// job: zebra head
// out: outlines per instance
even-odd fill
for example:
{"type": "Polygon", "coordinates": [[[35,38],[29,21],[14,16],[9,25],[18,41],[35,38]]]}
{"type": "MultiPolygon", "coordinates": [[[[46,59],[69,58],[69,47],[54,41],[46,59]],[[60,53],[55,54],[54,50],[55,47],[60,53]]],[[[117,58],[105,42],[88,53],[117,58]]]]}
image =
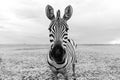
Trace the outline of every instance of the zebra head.
{"type": "Polygon", "coordinates": [[[65,48],[68,38],[68,32],[69,28],[67,24],[67,21],[71,18],[72,14],[72,10],[73,12],[71,5],[67,6],[65,9],[63,17],[61,19],[60,10],[57,11],[56,16],[55,18],[54,12],[54,8],[53,10],[52,6],[48,5],[46,7],[46,16],[47,16],[50,21],[51,19],[50,27],[49,25],[49,30],[50,34],[49,34],[51,46],[51,53],[50,51],[51,56],[56,60],[56,62],[60,63],[58,62],[64,61],[63,56],[64,56],[66,51],[65,52],[65,48]]]}
{"type": "Polygon", "coordinates": [[[53,6],[47,5],[45,11],[46,9],[46,16],[49,17],[47,18],[51,20],[51,22],[49,26],[49,30],[50,34],[49,35],[50,39],[50,43],[54,44],[52,46],[56,44],[56,43],[60,41],[62,46],[64,46],[64,43],[66,43],[66,41],[68,38],[68,32],[69,28],[67,24],[67,20],[69,20],[71,18],[73,10],[71,5],[67,6],[65,9],[63,17],[61,18],[60,14],[60,10],[57,11],[56,18],[54,14],[54,9],[51,7],[53,6]]]}

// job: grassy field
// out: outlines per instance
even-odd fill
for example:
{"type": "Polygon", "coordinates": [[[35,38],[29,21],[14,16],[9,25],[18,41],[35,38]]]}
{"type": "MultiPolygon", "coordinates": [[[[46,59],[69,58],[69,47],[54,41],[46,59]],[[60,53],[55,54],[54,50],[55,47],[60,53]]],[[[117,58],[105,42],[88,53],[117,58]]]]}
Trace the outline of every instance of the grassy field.
{"type": "MultiPolygon", "coordinates": [[[[48,52],[48,46],[34,45],[4,45],[6,46],[2,45],[0,47],[0,80],[51,80],[51,72],[48,67],[46,61],[46,55],[48,52]]],[[[119,45],[113,46],[115,45],[81,45],[77,47],[76,53],[78,62],[76,65],[76,74],[77,80],[120,80],[120,47],[119,45]]],[[[71,71],[69,71],[69,80],[72,80],[71,71]]],[[[59,80],[64,80],[62,75],[59,75],[59,80]]]]}

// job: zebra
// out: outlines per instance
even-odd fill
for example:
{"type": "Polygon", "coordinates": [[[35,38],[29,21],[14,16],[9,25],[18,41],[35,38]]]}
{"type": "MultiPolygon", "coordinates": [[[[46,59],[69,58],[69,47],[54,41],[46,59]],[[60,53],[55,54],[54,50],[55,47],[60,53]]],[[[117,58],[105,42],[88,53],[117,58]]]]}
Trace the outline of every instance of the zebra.
{"type": "Polygon", "coordinates": [[[46,9],[46,14],[47,18],[51,20],[51,22],[49,28],[48,27],[49,32],[50,42],[51,44],[49,52],[47,56],[47,62],[51,70],[54,75],[53,80],[57,80],[58,79],[57,74],[60,73],[64,76],[65,80],[68,80],[68,76],[67,72],[68,66],[69,68],[71,64],[72,66],[72,68],[74,80],[76,80],[75,75],[75,63],[77,63],[76,54],[75,56],[75,51],[76,45],[74,41],[68,38],[68,32],[69,28],[67,24],[67,21],[71,18],[73,10],[71,5],[68,5],[65,9],[64,14],[62,19],[60,16],[60,10],[58,9],[56,16],[56,18],[54,14],[54,9],[51,7],[53,6],[47,5],[45,11],[46,9]]]}

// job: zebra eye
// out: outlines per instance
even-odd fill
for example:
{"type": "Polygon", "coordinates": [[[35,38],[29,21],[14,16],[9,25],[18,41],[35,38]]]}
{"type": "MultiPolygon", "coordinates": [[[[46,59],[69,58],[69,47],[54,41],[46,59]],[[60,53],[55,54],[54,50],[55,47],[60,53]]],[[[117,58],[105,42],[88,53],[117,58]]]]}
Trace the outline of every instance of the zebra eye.
{"type": "Polygon", "coordinates": [[[53,40],[50,40],[50,42],[53,42],[53,40]]]}
{"type": "Polygon", "coordinates": [[[68,39],[68,37],[64,37],[64,39],[68,39]]]}
{"type": "Polygon", "coordinates": [[[66,28],[66,32],[70,29],[66,28]]]}

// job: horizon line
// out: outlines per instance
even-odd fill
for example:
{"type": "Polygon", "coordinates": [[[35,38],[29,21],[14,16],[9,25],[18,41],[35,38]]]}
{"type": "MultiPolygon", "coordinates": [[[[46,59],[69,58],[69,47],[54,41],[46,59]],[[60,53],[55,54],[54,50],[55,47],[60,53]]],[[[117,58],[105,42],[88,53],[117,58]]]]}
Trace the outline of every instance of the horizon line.
{"type": "MultiPolygon", "coordinates": [[[[50,45],[50,43],[48,44],[40,44],[32,43],[34,44],[28,43],[30,44],[26,43],[21,44],[23,43],[14,44],[16,43],[9,43],[7,44],[0,44],[1,45],[50,45]]],[[[86,43],[82,44],[78,43],[77,45],[79,46],[80,45],[120,45],[120,44],[111,44],[105,43],[107,44],[103,43],[86,43]]]]}

